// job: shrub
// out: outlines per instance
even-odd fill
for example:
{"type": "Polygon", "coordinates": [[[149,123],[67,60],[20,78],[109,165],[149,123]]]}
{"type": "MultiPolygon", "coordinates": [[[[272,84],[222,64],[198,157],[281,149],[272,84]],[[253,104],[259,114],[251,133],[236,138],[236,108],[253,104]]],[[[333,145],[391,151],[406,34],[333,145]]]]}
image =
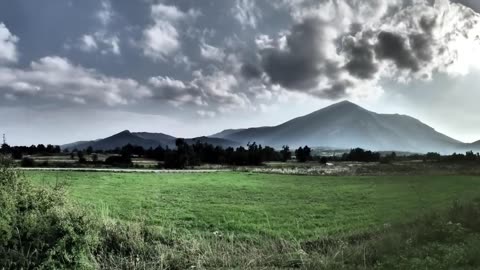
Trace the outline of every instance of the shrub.
{"type": "Polygon", "coordinates": [[[21,162],[21,166],[24,167],[33,167],[35,166],[35,162],[32,158],[26,157],[24,157],[21,162]]]}
{"type": "Polygon", "coordinates": [[[130,157],[122,156],[110,156],[105,160],[105,164],[108,165],[112,166],[127,167],[132,166],[132,160],[130,157]]]}
{"type": "Polygon", "coordinates": [[[36,268],[51,269],[95,269],[96,265],[92,252],[99,242],[98,235],[98,225],[92,217],[80,209],[67,202],[60,186],[52,189],[36,188],[29,184],[19,172],[14,169],[11,161],[1,157],[0,164],[0,266],[13,269],[32,269],[36,268]]]}

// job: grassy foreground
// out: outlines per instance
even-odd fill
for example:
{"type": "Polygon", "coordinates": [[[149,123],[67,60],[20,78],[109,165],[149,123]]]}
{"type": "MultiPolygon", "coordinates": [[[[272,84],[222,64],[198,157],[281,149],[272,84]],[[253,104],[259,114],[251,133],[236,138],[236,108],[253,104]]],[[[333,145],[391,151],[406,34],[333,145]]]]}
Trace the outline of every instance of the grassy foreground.
{"type": "Polygon", "coordinates": [[[288,239],[309,239],[321,236],[356,232],[377,227],[382,227],[387,223],[397,223],[436,209],[448,207],[454,200],[468,200],[480,194],[480,177],[457,176],[375,177],[328,177],[235,173],[187,174],[154,174],[79,172],[28,172],[27,177],[40,185],[53,185],[60,182],[66,184],[71,197],[103,215],[117,219],[129,221],[143,221],[148,225],[153,225],[165,228],[185,229],[196,232],[209,234],[214,232],[231,233],[242,236],[263,235],[288,239]]]}
{"type": "Polygon", "coordinates": [[[478,193],[478,179],[473,177],[363,178],[326,178],[238,174],[180,175],[136,175],[132,174],[44,173],[28,174],[27,179],[35,179],[34,185],[11,167],[0,167],[0,269],[480,269],[480,200],[468,200],[478,193]],[[67,195],[56,184],[54,189],[47,186],[64,180],[69,183],[67,195]],[[469,201],[453,204],[447,200],[461,198],[469,201]],[[258,220],[249,216],[260,217],[263,212],[268,219],[258,220]],[[316,224],[325,227],[317,231],[316,224]],[[135,200],[124,201],[132,196],[135,200]],[[232,217],[240,221],[237,225],[232,217]]]}

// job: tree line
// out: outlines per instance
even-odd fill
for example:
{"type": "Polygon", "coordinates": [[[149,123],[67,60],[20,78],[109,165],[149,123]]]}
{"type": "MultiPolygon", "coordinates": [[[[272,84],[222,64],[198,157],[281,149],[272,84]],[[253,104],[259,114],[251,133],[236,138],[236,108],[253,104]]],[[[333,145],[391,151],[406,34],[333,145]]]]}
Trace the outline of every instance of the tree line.
{"type": "Polygon", "coordinates": [[[7,155],[11,155],[15,159],[22,159],[23,155],[51,155],[61,153],[61,147],[57,145],[53,145],[49,144],[45,146],[44,144],[33,145],[29,146],[11,146],[7,144],[2,144],[0,150],[0,154],[7,155]]]}
{"type": "MultiPolygon", "coordinates": [[[[203,164],[212,164],[242,166],[256,166],[261,165],[265,162],[278,161],[289,161],[292,157],[292,152],[288,146],[284,146],[280,151],[268,146],[263,146],[254,142],[247,144],[247,147],[241,146],[235,148],[231,147],[223,148],[223,147],[197,141],[195,144],[189,144],[183,139],[177,139],[175,143],[176,148],[172,149],[160,146],[156,148],[143,149],[137,146],[129,145],[122,148],[119,153],[125,160],[134,155],[156,160],[160,162],[164,168],[175,169],[179,169],[197,166],[203,164]]],[[[302,156],[301,163],[311,159],[311,150],[302,156]]],[[[300,149],[308,148],[308,146],[305,147],[300,149]]]]}
{"type": "MultiPolygon", "coordinates": [[[[480,161],[480,155],[471,151],[462,154],[442,155],[438,153],[417,154],[406,156],[397,156],[395,152],[382,155],[378,152],[371,151],[360,148],[355,148],[339,156],[314,156],[311,147],[305,146],[292,150],[286,144],[280,151],[268,146],[263,146],[254,142],[243,146],[225,148],[198,141],[192,144],[187,143],[184,139],[177,139],[174,148],[160,146],[146,149],[141,146],[129,144],[122,147],[107,151],[95,150],[91,146],[83,150],[72,150],[64,149],[62,153],[69,153],[72,160],[77,160],[81,164],[107,165],[111,166],[128,167],[133,165],[132,158],[139,157],[158,161],[160,167],[171,169],[191,168],[203,164],[211,164],[241,166],[258,166],[266,162],[280,161],[285,162],[295,157],[296,161],[301,162],[315,161],[325,164],[333,161],[376,162],[387,163],[397,160],[451,161],[480,161]],[[99,161],[98,154],[104,154],[111,155],[104,161],[99,161]]],[[[23,155],[54,155],[62,152],[60,146],[49,145],[15,146],[3,144],[0,150],[0,154],[10,155],[15,159],[22,160],[22,165],[28,167],[34,166],[34,160],[23,155]]]]}

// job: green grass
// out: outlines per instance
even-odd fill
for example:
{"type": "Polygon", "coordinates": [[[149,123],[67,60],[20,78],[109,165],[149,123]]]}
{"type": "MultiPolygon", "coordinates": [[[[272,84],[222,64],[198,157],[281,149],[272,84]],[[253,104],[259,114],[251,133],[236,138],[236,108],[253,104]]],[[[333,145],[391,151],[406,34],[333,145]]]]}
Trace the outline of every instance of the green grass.
{"type": "Polygon", "coordinates": [[[111,217],[129,221],[143,220],[149,225],[209,233],[216,231],[241,235],[261,235],[286,238],[305,239],[341,233],[351,233],[377,227],[382,227],[386,223],[400,222],[436,208],[447,207],[456,199],[467,200],[480,194],[480,177],[454,176],[340,177],[301,176],[241,173],[181,174],[146,174],[83,172],[27,172],[26,176],[38,185],[66,183],[70,196],[82,204],[90,206],[100,214],[107,214],[111,217]]]}

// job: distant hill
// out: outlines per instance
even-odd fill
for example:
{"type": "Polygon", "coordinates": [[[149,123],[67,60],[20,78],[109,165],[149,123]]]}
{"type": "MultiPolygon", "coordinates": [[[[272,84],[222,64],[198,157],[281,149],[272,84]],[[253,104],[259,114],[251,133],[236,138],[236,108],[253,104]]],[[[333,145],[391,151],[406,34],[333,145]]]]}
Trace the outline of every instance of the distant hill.
{"type": "MultiPolygon", "coordinates": [[[[101,139],[89,141],[83,141],[67,144],[62,146],[62,149],[67,149],[74,150],[72,149],[84,150],[91,146],[94,150],[111,150],[122,147],[128,144],[139,146],[141,146],[146,149],[151,148],[149,147],[155,148],[159,146],[174,148],[176,138],[172,136],[160,133],[151,133],[143,132],[133,133],[127,130],[126,130],[109,137],[101,139]]],[[[198,138],[186,139],[186,143],[193,144],[198,141],[224,147],[233,146],[238,146],[239,143],[226,139],[209,137],[200,137],[198,138]]]]}
{"type": "MultiPolygon", "coordinates": [[[[305,145],[334,149],[348,149],[358,147],[378,151],[403,151],[416,153],[427,152],[439,152],[444,153],[461,152],[470,150],[480,151],[480,141],[469,144],[463,143],[438,132],[429,126],[416,119],[409,116],[396,114],[379,114],[365,109],[348,101],[343,101],[301,117],[296,118],[277,126],[242,129],[229,129],[210,136],[186,139],[187,143],[193,144],[198,141],[224,147],[244,145],[253,142],[278,148],[287,145],[293,148],[305,145]]],[[[85,149],[91,146],[95,149],[102,150],[109,150],[129,144],[142,146],[146,148],[161,146],[175,147],[175,137],[166,134],[141,132],[133,133],[127,130],[107,138],[89,141],[82,141],[62,146],[63,149],[85,149]]]]}
{"type": "Polygon", "coordinates": [[[472,150],[476,151],[480,151],[480,141],[475,141],[477,142],[463,144],[461,150],[462,151],[468,151],[472,150]]]}
{"type": "Polygon", "coordinates": [[[277,147],[284,145],[295,147],[304,145],[317,146],[325,146],[342,149],[347,148],[360,147],[373,150],[397,150],[417,152],[426,152],[431,151],[446,152],[457,151],[462,143],[436,131],[432,128],[416,119],[408,116],[395,114],[380,114],[369,111],[351,102],[343,101],[312,113],[289,121],[277,126],[224,131],[216,134],[214,136],[243,143],[254,142],[277,147]]]}

